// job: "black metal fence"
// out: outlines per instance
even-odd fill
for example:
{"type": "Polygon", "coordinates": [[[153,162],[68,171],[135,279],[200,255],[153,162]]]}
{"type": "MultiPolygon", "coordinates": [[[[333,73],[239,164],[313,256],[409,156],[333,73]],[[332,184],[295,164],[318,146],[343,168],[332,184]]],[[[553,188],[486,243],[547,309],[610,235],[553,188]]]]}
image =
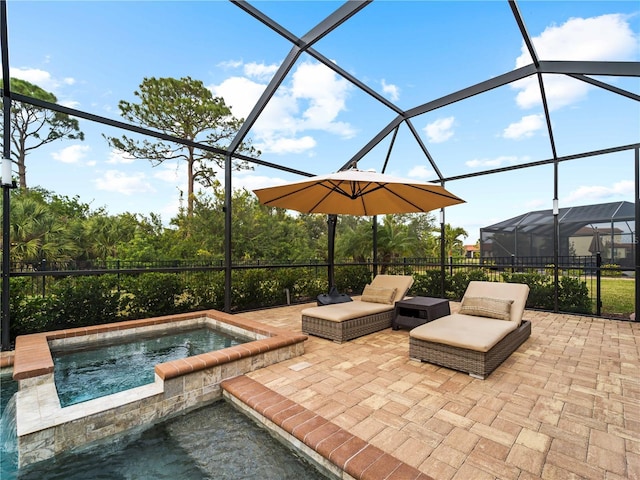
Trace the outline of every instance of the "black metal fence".
{"type": "MultiPolygon", "coordinates": [[[[552,257],[500,257],[487,259],[447,258],[442,263],[439,257],[421,258],[398,257],[389,262],[378,262],[368,261],[363,263],[341,262],[336,263],[337,274],[336,283],[340,290],[357,295],[371,276],[378,273],[410,274],[418,277],[439,272],[443,278],[462,273],[482,272],[483,278],[493,281],[504,281],[505,275],[516,274],[537,275],[557,280],[566,277],[574,278],[586,284],[593,308],[591,314],[613,318],[628,318],[630,313],[635,311],[633,295],[621,306],[617,299],[617,293],[623,280],[629,282],[629,291],[633,292],[635,288],[634,270],[617,266],[603,265],[600,255],[587,256],[568,256],[558,257],[557,271],[552,257]]],[[[254,260],[232,264],[232,310],[269,307],[313,300],[317,294],[327,290],[328,263],[322,260],[314,259],[304,262],[254,260]],[[285,269],[294,271],[292,283],[303,277],[308,280],[302,287],[289,289],[287,281],[282,282],[281,295],[261,301],[256,296],[249,304],[234,300],[234,296],[250,295],[256,284],[278,276],[285,269]],[[251,277],[254,286],[238,288],[233,283],[246,281],[240,272],[265,271],[265,275],[251,277]]],[[[115,275],[117,285],[128,276],[154,272],[175,274],[186,280],[192,277],[206,275],[201,281],[220,284],[225,267],[222,261],[155,261],[151,262],[118,260],[53,263],[44,261],[34,264],[12,264],[10,277],[27,277],[31,279],[31,294],[46,296],[50,284],[63,277],[109,275],[115,275]]],[[[426,292],[431,295],[451,298],[453,294],[445,290],[443,280],[442,289],[426,292]]],[[[556,297],[554,310],[558,311],[558,301],[556,297]]]]}

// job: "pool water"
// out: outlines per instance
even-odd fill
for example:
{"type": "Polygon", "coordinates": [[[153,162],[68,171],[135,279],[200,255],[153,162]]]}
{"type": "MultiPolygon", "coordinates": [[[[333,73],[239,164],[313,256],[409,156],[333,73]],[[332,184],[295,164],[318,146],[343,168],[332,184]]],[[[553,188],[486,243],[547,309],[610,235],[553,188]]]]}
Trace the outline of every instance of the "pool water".
{"type": "Polygon", "coordinates": [[[54,363],[54,380],[62,408],[75,404],[151,383],[155,381],[154,365],[229,347],[247,342],[252,340],[207,328],[198,328],[191,330],[144,338],[138,337],[125,343],[102,344],[79,350],[64,349],[52,352],[54,363]]]}
{"type": "Polygon", "coordinates": [[[18,390],[18,383],[12,379],[12,374],[0,374],[0,479],[5,480],[11,479],[17,467],[17,448],[15,444],[15,399],[10,406],[10,402],[14,395],[18,390]],[[9,404],[10,408],[6,409],[9,404]]]}
{"type": "Polygon", "coordinates": [[[222,399],[214,404],[155,426],[142,432],[124,437],[112,442],[74,453],[67,453],[46,461],[15,471],[2,470],[2,480],[43,480],[78,480],[97,479],[120,480],[130,479],[149,480],[215,480],[261,479],[326,480],[325,476],[312,465],[272,437],[270,433],[222,399]]]}

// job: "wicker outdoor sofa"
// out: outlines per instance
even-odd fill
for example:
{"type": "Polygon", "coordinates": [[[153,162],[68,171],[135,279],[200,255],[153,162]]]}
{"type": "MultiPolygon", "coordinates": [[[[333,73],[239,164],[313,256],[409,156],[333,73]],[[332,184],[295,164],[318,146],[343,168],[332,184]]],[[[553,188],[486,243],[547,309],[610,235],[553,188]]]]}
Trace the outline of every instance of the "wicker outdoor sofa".
{"type": "Polygon", "coordinates": [[[467,373],[473,377],[484,379],[513,353],[531,334],[531,322],[522,318],[529,291],[528,284],[471,281],[462,300],[459,312],[445,316],[410,330],[409,356],[414,359],[431,363],[467,373]]]}
{"type": "Polygon", "coordinates": [[[302,311],[302,332],[308,334],[332,340],[340,343],[391,327],[394,313],[395,302],[404,298],[413,283],[413,277],[406,275],[390,275],[378,274],[370,284],[366,286],[360,299],[350,302],[333,304],[308,308],[302,311]]]}

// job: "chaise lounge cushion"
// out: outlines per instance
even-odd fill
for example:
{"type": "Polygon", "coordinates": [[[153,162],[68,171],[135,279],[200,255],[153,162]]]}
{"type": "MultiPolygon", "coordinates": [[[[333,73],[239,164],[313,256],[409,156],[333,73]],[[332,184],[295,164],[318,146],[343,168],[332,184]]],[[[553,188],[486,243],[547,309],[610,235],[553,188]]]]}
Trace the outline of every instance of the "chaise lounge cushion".
{"type": "Polygon", "coordinates": [[[334,322],[339,322],[392,310],[393,306],[388,304],[357,301],[343,303],[310,308],[302,310],[302,315],[317,318],[334,322]]]}
{"type": "Polygon", "coordinates": [[[369,284],[367,284],[364,289],[364,290],[360,299],[363,302],[380,303],[390,305],[394,303],[395,296],[398,288],[393,288],[375,287],[369,284]]]}
{"type": "Polygon", "coordinates": [[[410,332],[411,337],[422,340],[483,352],[488,351],[510,332],[516,330],[519,324],[487,317],[476,317],[457,313],[449,315],[417,327],[410,332]]]}
{"type": "Polygon", "coordinates": [[[529,292],[529,288],[527,284],[478,281],[471,281],[468,286],[464,294],[463,303],[467,297],[471,297],[491,299],[514,300],[511,304],[509,315],[509,320],[519,325],[521,322],[529,292]]]}
{"type": "Polygon", "coordinates": [[[459,313],[463,314],[493,318],[508,321],[510,320],[511,306],[514,300],[506,299],[481,297],[465,296],[462,301],[459,313]]]}
{"type": "Polygon", "coordinates": [[[305,309],[301,312],[304,317],[311,317],[336,322],[342,322],[344,321],[376,314],[388,311],[393,311],[395,301],[404,298],[413,283],[413,277],[408,275],[392,275],[378,274],[370,284],[370,288],[376,289],[395,290],[394,300],[390,303],[381,303],[366,301],[361,297],[360,300],[344,303],[313,307],[305,309]]]}
{"type": "Polygon", "coordinates": [[[326,338],[340,343],[391,327],[394,311],[394,304],[396,300],[403,299],[413,283],[413,277],[409,275],[392,275],[378,274],[372,281],[370,287],[383,290],[369,290],[360,299],[350,302],[313,307],[302,310],[302,331],[308,334],[326,338]],[[394,291],[393,299],[388,303],[378,303],[365,300],[370,299],[389,301],[394,291]]]}
{"type": "Polygon", "coordinates": [[[417,327],[410,331],[409,357],[469,373],[474,377],[484,379],[524,342],[531,335],[531,322],[522,320],[529,291],[528,285],[511,283],[471,281],[465,292],[460,311],[473,312],[480,315],[470,315],[460,312],[448,315],[417,327]],[[492,315],[503,319],[492,318],[484,315],[492,315]],[[461,308],[467,303],[467,308],[461,308]]]}

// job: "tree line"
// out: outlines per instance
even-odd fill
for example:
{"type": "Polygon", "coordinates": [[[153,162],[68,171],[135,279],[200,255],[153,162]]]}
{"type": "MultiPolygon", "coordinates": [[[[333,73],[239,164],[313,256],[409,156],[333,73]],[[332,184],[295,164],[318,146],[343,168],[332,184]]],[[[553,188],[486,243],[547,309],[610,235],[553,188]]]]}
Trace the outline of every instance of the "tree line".
{"type": "MultiPolygon", "coordinates": [[[[97,260],[126,260],[146,262],[178,260],[219,261],[224,259],[225,200],[223,188],[215,181],[209,193],[194,195],[193,214],[189,216],[184,206],[166,226],[159,215],[130,213],[111,215],[103,208],[93,209],[77,197],[61,196],[41,188],[18,189],[11,191],[11,261],[15,264],[38,265],[42,260],[59,265],[74,261],[97,260]]],[[[293,214],[283,209],[261,205],[254,194],[244,189],[237,189],[232,194],[232,236],[231,255],[234,262],[254,260],[305,262],[314,259],[325,261],[327,257],[327,216],[311,214],[293,214]]],[[[439,237],[440,229],[432,214],[383,215],[377,219],[377,249],[380,262],[390,262],[397,257],[437,257],[440,251],[439,237]]],[[[371,259],[373,250],[373,217],[340,216],[337,227],[336,256],[337,261],[363,262],[371,259]]],[[[461,253],[464,230],[445,225],[446,249],[461,253]]]]}
{"type": "MultiPolygon", "coordinates": [[[[18,189],[11,192],[11,259],[13,263],[36,264],[43,260],[60,264],[71,261],[116,259],[142,261],[173,260],[220,260],[224,258],[224,191],[216,177],[213,165],[224,165],[224,156],[213,151],[148,139],[138,140],[125,135],[105,138],[112,148],[134,158],[145,159],[156,165],[170,159],[184,161],[188,175],[186,202],[167,226],[157,214],[142,215],[137,213],[110,215],[104,207],[92,209],[78,197],[65,197],[40,187],[27,188],[27,158],[35,149],[57,140],[85,140],[77,120],[61,113],[13,100],[11,110],[11,159],[18,174],[18,189]],[[193,188],[196,183],[207,187],[207,193],[198,192],[193,188]]],[[[139,102],[119,101],[121,116],[130,123],[224,151],[244,121],[234,118],[222,97],[214,97],[202,82],[188,77],[179,79],[150,77],[144,79],[134,94],[139,102]]],[[[320,215],[292,214],[284,210],[260,205],[255,196],[246,190],[235,190],[232,195],[232,261],[253,259],[303,261],[327,258],[327,232],[326,217],[320,215]]],[[[440,229],[432,214],[387,215],[378,219],[377,247],[379,259],[385,263],[401,256],[419,257],[440,256],[440,229]]],[[[336,256],[337,261],[365,261],[373,256],[372,218],[341,216],[337,227],[336,256]]],[[[11,78],[11,91],[52,103],[58,101],[54,95],[27,81],[11,78]]],[[[453,256],[463,255],[464,229],[445,225],[445,252],[453,256]]],[[[260,155],[248,139],[236,151],[256,157],[260,155]]],[[[234,161],[234,170],[251,168],[246,162],[234,161]]]]}

